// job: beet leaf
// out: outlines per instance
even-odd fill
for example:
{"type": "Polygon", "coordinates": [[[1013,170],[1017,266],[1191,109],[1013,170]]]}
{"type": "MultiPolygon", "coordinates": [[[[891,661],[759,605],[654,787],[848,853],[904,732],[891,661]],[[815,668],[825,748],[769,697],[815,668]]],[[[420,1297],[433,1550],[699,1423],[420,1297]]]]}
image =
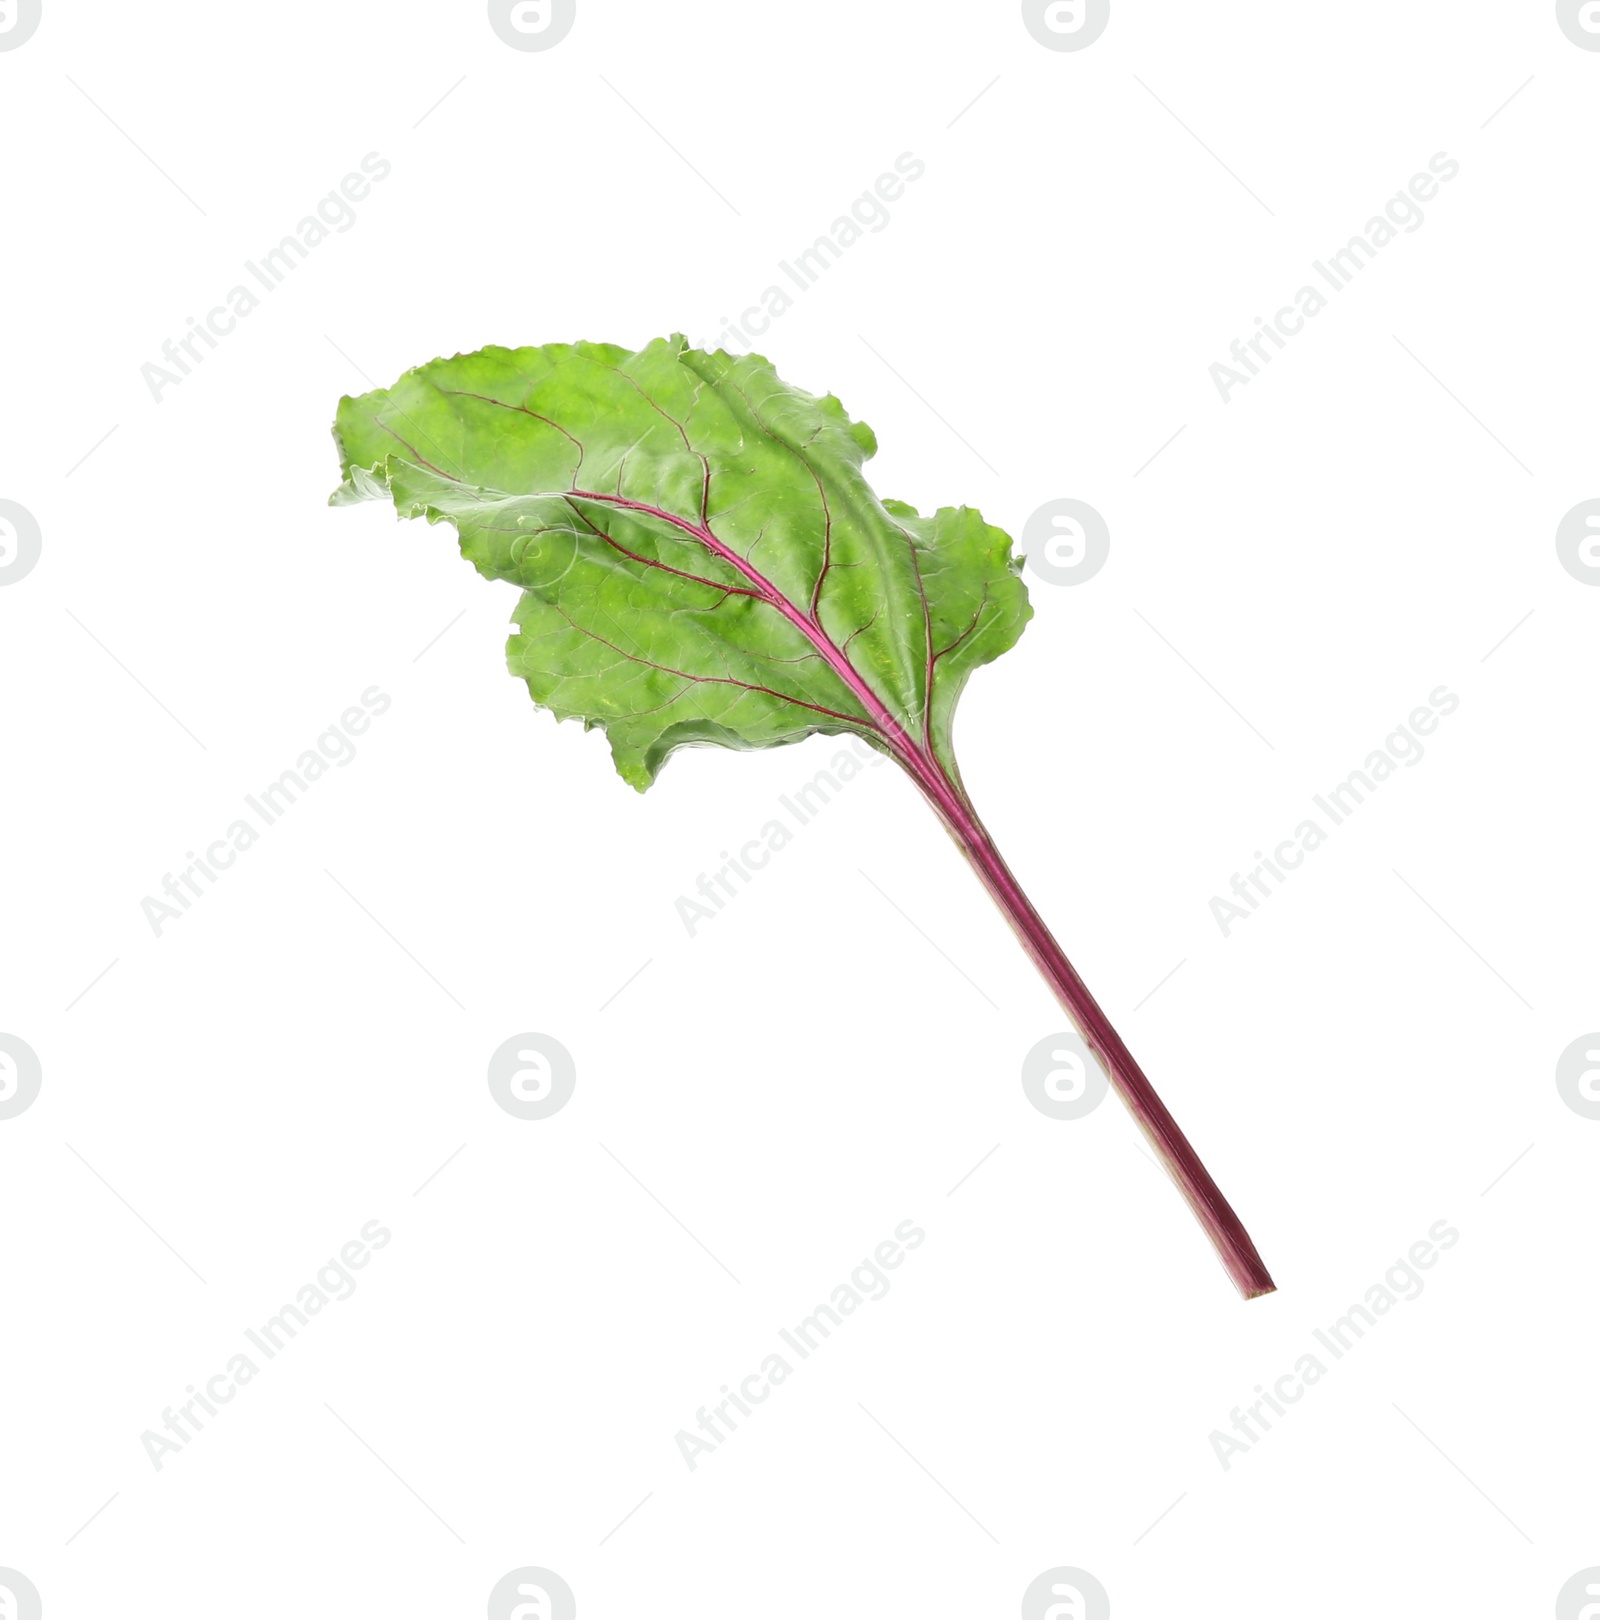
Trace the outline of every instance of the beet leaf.
{"type": "Polygon", "coordinates": [[[905,770],[955,840],[1166,1165],[1242,1293],[1253,1298],[1274,1286],[1244,1228],[1000,856],[962,785],[950,738],[955,706],[970,673],[1013,647],[1032,613],[1008,535],[968,508],[943,508],[931,516],[875,495],[861,471],[877,442],[832,396],[816,397],[783,382],[763,357],[700,352],[674,336],[638,350],[593,343],[481,351],[414,369],[391,388],[340,401],[335,430],[344,479],[333,503],[391,498],[399,514],[454,526],[464,555],[485,576],[521,587],[507,661],[541,707],[606,731],[618,773],[639,791],[649,787],[672,751],[691,744],[761,749],[819,734],[855,733],[905,770]]]}

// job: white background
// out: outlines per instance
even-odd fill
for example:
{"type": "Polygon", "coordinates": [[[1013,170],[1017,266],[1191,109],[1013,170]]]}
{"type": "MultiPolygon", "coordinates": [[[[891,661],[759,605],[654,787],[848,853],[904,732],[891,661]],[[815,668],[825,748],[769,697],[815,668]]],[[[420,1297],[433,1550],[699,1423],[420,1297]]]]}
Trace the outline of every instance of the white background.
{"type": "Polygon", "coordinates": [[[46,2],[40,32],[0,63],[6,182],[0,491],[39,519],[42,561],[0,596],[4,845],[0,1025],[40,1054],[42,1095],[0,1129],[0,1560],[37,1584],[48,1616],[476,1615],[508,1569],[541,1564],[568,1580],[582,1616],[1010,1615],[1042,1569],[1087,1568],[1131,1617],[1545,1614],[1572,1573],[1596,1563],[1593,1175],[1600,1130],[1557,1096],[1556,1056],[1596,1025],[1594,664],[1599,597],[1558,566],[1555,525],[1597,489],[1594,177],[1600,68],[1540,4],[1132,4],[1081,54],[1036,45],[1013,6],[581,2],[573,33],[547,54],[508,49],[477,6],[151,7],[46,2]],[[646,797],[615,778],[604,739],[538,713],[502,666],[513,591],[480,581],[441,530],[323,504],[337,477],[328,428],[339,396],[484,342],[707,340],[905,151],[928,172],[761,343],[788,380],[839,397],[881,437],[874,486],[923,508],[967,501],[1013,532],[1047,499],[1089,500],[1111,525],[1110,564],[1076,589],[1029,580],[1038,614],[1017,651],[973,679],[955,734],[969,788],[1005,853],[1253,1231],[1282,1291],[1242,1304],[1118,1104],[1061,1124],[1028,1105],[1020,1064],[1064,1018],[909,783],[868,771],[693,940],[673,904],[839,747],[679,755],[646,797]],[[892,1283],[692,1474],[673,1441],[907,1218],[928,1233],[892,1283]],[[1224,939],[1207,905],[1443,683],[1461,707],[1287,885],[1224,939]],[[1223,405],[1207,373],[1440,151],[1462,172],[1262,376],[1223,405]],[[139,1440],[373,1218],[394,1238],[336,1303],[158,1473],[139,1440]],[[394,703],[337,768],[158,939],[140,905],[373,684],[394,703]],[[139,372],[373,150],[394,172],[190,377],[155,403],[139,372]],[[1226,1472],[1208,1440],[1441,1218],[1462,1234],[1425,1282],[1226,1472]],[[577,1060],[576,1097],[547,1122],[511,1119],[485,1085],[488,1054],[521,1030],[557,1037],[577,1060]]]}

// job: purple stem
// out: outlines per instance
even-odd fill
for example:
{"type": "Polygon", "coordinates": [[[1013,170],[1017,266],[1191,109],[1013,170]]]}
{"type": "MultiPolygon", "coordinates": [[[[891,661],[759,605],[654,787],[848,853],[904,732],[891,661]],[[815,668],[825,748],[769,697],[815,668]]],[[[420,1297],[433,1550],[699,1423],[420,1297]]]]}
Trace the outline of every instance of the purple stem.
{"type": "Polygon", "coordinates": [[[1276,1291],[1276,1287],[1249,1234],[1121,1038],[1010,871],[963,790],[950,779],[929,748],[919,746],[887,715],[889,740],[898,761],[927,798],[1116,1089],[1213,1244],[1225,1269],[1246,1300],[1276,1291]]]}
{"type": "Polygon", "coordinates": [[[870,724],[933,807],[1133,1115],[1214,1246],[1226,1270],[1246,1299],[1273,1292],[1276,1287],[1243,1225],[1122,1040],[1011,873],[963,791],[944,770],[927,741],[919,744],[903,727],[823,627],[819,614],[802,611],[745,559],[712,532],[708,523],[684,518],[655,505],[597,491],[573,489],[572,496],[659,518],[702,544],[748,580],[754,594],[786,618],[813,645],[870,716],[870,724]]]}
{"type": "Polygon", "coordinates": [[[937,813],[1116,1089],[1209,1238],[1231,1278],[1246,1300],[1273,1292],[1276,1287],[1251,1238],[1158,1094],[1014,877],[962,791],[954,787],[937,764],[922,757],[919,768],[932,764],[935,780],[926,779],[921,769],[906,767],[937,813]]]}

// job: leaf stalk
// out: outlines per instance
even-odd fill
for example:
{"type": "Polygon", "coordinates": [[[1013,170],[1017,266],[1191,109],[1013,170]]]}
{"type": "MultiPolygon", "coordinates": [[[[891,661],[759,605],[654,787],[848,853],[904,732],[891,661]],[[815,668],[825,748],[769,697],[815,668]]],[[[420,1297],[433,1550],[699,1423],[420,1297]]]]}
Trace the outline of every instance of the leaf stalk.
{"type": "Polygon", "coordinates": [[[1089,1050],[1093,1053],[1212,1244],[1225,1270],[1246,1300],[1274,1292],[1276,1286],[1245,1227],[1101,1007],[1010,870],[964,792],[929,754],[910,742],[903,730],[893,753],[923,793],[1062,1006],[1089,1050]]]}

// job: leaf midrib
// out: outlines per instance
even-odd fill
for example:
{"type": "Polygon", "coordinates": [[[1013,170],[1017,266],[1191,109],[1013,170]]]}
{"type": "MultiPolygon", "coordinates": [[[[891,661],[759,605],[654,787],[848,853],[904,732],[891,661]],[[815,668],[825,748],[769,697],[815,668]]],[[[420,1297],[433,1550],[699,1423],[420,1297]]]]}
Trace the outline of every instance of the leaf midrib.
{"type": "Polygon", "coordinates": [[[665,522],[693,538],[734,569],[752,585],[756,598],[774,609],[807,638],[867,712],[885,739],[915,758],[921,758],[921,751],[862,675],[816,619],[803,612],[776,585],[710,529],[660,507],[620,496],[574,488],[568,497],[596,501],[602,505],[637,512],[665,522]]]}

